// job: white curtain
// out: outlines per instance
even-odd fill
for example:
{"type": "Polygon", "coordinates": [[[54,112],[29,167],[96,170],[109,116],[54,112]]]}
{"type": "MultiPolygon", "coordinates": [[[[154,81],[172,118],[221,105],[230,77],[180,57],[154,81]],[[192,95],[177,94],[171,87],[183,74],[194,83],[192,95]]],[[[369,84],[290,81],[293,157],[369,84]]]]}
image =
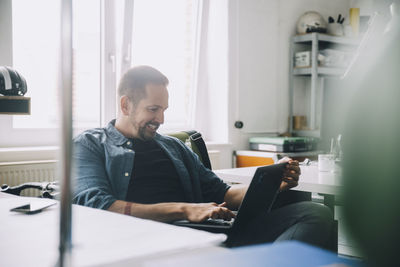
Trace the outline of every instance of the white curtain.
{"type": "MultiPolygon", "coordinates": [[[[228,140],[228,52],[228,0],[219,0],[215,1],[205,0],[193,1],[193,3],[199,4],[197,17],[192,19],[197,22],[197,26],[195,40],[195,54],[193,58],[194,65],[192,79],[190,88],[194,91],[186,92],[191,98],[188,102],[190,106],[189,108],[188,121],[184,129],[181,128],[173,130],[189,130],[189,128],[195,129],[201,132],[206,140],[226,143],[228,140]]],[[[125,0],[124,17],[123,37],[121,59],[121,71],[125,71],[131,64],[130,50],[131,48],[130,42],[134,43],[135,38],[140,38],[140,37],[128,35],[132,33],[132,23],[134,17],[133,12],[134,9],[133,0],[125,0]]],[[[168,62],[168,64],[173,64],[173,62],[168,62]]]]}
{"type": "Polygon", "coordinates": [[[201,17],[199,25],[197,56],[197,67],[195,70],[194,81],[195,95],[194,93],[195,102],[193,124],[194,128],[202,133],[206,140],[225,143],[228,141],[228,0],[222,0],[214,1],[206,0],[202,0],[202,6],[199,13],[201,17]]]}

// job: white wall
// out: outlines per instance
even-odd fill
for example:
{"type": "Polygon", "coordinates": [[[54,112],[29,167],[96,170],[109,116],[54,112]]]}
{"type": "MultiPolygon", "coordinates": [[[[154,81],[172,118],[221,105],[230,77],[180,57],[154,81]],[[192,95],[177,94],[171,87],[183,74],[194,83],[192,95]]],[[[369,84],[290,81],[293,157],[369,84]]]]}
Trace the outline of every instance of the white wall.
{"type": "MultiPolygon", "coordinates": [[[[277,65],[278,73],[278,86],[281,88],[279,100],[282,107],[287,107],[289,98],[288,91],[289,93],[289,51],[290,37],[295,34],[295,28],[298,18],[304,13],[311,10],[319,12],[326,20],[330,16],[337,18],[338,14],[343,14],[347,19],[350,6],[350,0],[337,0],[333,1],[325,0],[303,0],[299,1],[293,0],[279,0],[279,33],[278,37],[279,43],[279,49],[277,52],[280,58],[277,65]]],[[[287,127],[288,115],[288,109],[282,108],[279,113],[280,131],[285,131],[287,127]]],[[[307,83],[303,83],[302,87],[307,86],[307,83]]],[[[297,87],[296,89],[301,89],[301,85],[297,87]]],[[[304,101],[304,99],[300,99],[299,102],[304,101]]]]}
{"type": "MultiPolygon", "coordinates": [[[[231,155],[234,150],[248,149],[248,138],[252,136],[281,133],[287,131],[288,124],[289,80],[289,38],[295,34],[295,26],[298,18],[305,12],[311,10],[317,11],[326,18],[330,16],[336,17],[339,13],[347,16],[351,0],[272,0],[268,1],[256,0],[231,0],[230,5],[230,33],[230,56],[231,64],[230,68],[229,123],[230,153],[225,152],[224,155],[231,155]],[[233,125],[236,120],[241,120],[242,114],[246,114],[245,118],[254,117],[255,121],[250,124],[259,123],[260,113],[268,114],[266,124],[269,131],[261,132],[257,129],[253,132],[250,128],[236,129],[233,125]],[[239,97],[247,94],[254,98],[254,102],[241,101],[239,97]],[[259,101],[265,104],[260,109],[259,101]],[[251,38],[246,40],[239,39],[242,37],[251,38]],[[244,29],[251,32],[243,33],[244,29]],[[268,101],[276,101],[269,104],[268,101]],[[273,97],[263,97],[267,95],[273,97]],[[267,50],[273,48],[276,50],[267,50]],[[266,59],[272,59],[267,62],[266,59]]],[[[221,158],[221,166],[226,167],[232,162],[231,158],[221,158]]]]}

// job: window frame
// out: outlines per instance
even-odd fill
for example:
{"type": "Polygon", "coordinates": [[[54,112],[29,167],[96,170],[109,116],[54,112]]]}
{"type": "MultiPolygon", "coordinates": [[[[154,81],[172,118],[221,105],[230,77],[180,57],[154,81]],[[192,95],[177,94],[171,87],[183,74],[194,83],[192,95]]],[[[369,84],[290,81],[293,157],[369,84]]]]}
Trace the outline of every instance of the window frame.
{"type": "MultiPolygon", "coordinates": [[[[100,66],[101,64],[100,75],[101,80],[100,85],[100,123],[99,127],[105,125],[111,120],[115,118],[117,106],[116,103],[116,59],[115,22],[116,17],[115,12],[115,2],[111,1],[101,0],[100,9],[100,19],[101,31],[100,36],[101,40],[100,47],[101,55],[100,66]]],[[[0,148],[31,147],[58,146],[60,138],[59,126],[52,128],[13,128],[13,121],[14,117],[19,115],[0,115],[0,122],[1,127],[0,136],[0,148]]],[[[13,52],[12,29],[12,3],[4,3],[0,11],[0,15],[4,18],[5,22],[1,27],[8,30],[0,32],[1,39],[5,41],[2,46],[5,48],[0,51],[0,57],[2,65],[13,66],[12,56],[13,52]]],[[[87,128],[74,127],[74,137],[87,128]]]]}
{"type": "MultiPolygon", "coordinates": [[[[108,122],[116,118],[118,106],[117,101],[117,81],[121,76],[131,65],[131,50],[134,0],[123,0],[125,5],[122,32],[124,37],[120,43],[117,42],[116,29],[117,24],[116,7],[116,1],[101,0],[100,9],[100,49],[101,53],[100,58],[100,80],[100,124],[98,127],[106,126],[108,122]]],[[[0,118],[1,131],[0,132],[0,148],[58,146],[60,138],[59,127],[51,128],[13,128],[13,117],[18,115],[2,115],[0,118]]],[[[194,128],[194,110],[192,110],[187,119],[185,124],[174,124],[168,123],[160,128],[160,133],[166,133],[181,130],[189,130],[194,128]]],[[[3,38],[10,43],[4,44],[10,48],[3,55],[0,50],[0,59],[8,54],[12,55],[12,22],[11,18],[12,4],[10,4],[9,9],[4,8],[0,11],[0,15],[8,15],[10,24],[3,27],[9,27],[9,34],[11,38],[3,38]]],[[[74,137],[86,128],[73,128],[74,137]]],[[[189,103],[189,109],[193,104],[196,92],[196,86],[193,86],[192,104],[189,103]]],[[[194,75],[191,82],[195,84],[198,75],[194,75]]],[[[12,65],[12,58],[7,62],[3,65],[12,65]]],[[[198,48],[196,47],[196,53],[193,57],[198,57],[198,48]]],[[[0,36],[6,34],[8,32],[2,32],[0,36]]],[[[197,4],[201,7],[201,1],[197,4]]],[[[196,73],[197,69],[192,71],[196,73]]]]}

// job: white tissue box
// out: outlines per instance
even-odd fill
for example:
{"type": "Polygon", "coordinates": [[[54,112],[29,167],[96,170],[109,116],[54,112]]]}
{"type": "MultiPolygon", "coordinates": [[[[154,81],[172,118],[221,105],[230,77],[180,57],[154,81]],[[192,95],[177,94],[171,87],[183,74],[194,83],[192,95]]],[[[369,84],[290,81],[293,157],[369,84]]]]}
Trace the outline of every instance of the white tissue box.
{"type": "Polygon", "coordinates": [[[310,67],[311,65],[311,51],[304,51],[300,52],[296,52],[295,55],[295,62],[294,67],[310,67]]]}

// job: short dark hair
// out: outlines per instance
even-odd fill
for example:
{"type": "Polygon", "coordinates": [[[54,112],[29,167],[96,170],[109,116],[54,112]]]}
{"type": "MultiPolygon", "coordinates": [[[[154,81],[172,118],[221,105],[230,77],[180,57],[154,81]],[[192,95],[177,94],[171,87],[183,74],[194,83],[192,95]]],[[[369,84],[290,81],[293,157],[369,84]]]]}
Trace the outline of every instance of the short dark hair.
{"type": "Polygon", "coordinates": [[[168,78],[158,70],[152,67],[143,65],[139,66],[133,67],[126,72],[121,79],[118,88],[118,93],[119,97],[120,97],[126,94],[129,98],[135,105],[140,102],[140,100],[146,97],[146,85],[151,84],[162,85],[167,86],[169,82],[168,78]]]}

